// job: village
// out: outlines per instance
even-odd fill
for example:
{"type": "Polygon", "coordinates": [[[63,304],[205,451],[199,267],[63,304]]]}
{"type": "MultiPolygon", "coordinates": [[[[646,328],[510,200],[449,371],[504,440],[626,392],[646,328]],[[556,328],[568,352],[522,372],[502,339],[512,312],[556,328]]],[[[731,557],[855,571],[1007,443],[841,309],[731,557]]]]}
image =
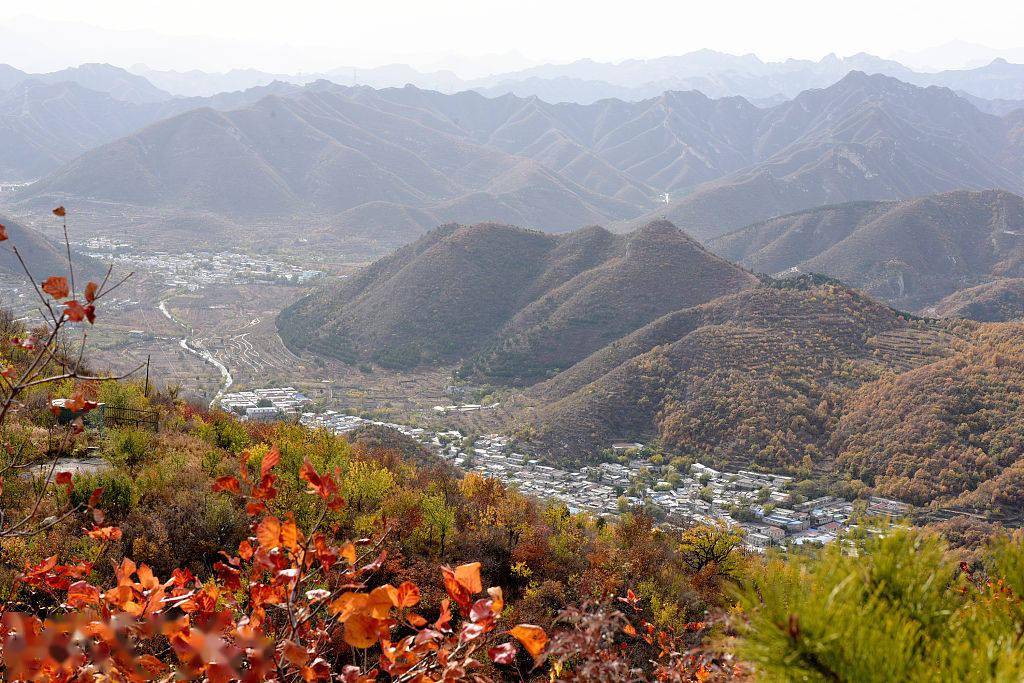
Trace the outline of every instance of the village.
{"type": "MultiPolygon", "coordinates": [[[[831,543],[849,526],[854,516],[853,502],[829,496],[794,503],[790,477],[749,471],[721,472],[698,462],[673,464],[661,462],[659,456],[647,456],[642,444],[614,444],[609,450],[612,460],[573,471],[555,467],[534,456],[516,451],[509,437],[493,433],[471,439],[457,430],[439,431],[368,419],[330,410],[322,413],[303,412],[298,421],[307,426],[344,434],[370,423],[392,428],[424,444],[444,460],[461,469],[503,481],[529,496],[562,502],[573,512],[588,512],[596,517],[617,518],[624,512],[637,507],[648,508],[665,527],[685,527],[697,522],[722,521],[742,528],[746,545],[755,551],[774,546],[831,543]]],[[[870,498],[864,513],[871,515],[898,517],[910,511],[906,504],[888,499],[870,498]]]]}
{"type": "Polygon", "coordinates": [[[232,252],[195,252],[171,253],[160,251],[140,251],[128,243],[116,241],[103,236],[91,238],[84,243],[83,250],[89,256],[128,270],[141,269],[160,279],[164,285],[194,292],[211,285],[239,284],[258,282],[272,282],[280,284],[307,285],[323,275],[321,271],[302,268],[265,256],[256,256],[232,252]]]}

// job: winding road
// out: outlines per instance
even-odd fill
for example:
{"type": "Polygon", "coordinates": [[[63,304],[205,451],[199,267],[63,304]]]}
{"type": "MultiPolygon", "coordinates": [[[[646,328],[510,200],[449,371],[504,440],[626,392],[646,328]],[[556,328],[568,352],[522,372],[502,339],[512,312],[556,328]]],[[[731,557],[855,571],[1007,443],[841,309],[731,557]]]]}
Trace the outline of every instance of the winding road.
{"type": "Polygon", "coordinates": [[[184,329],[186,334],[178,341],[181,348],[199,357],[219,370],[221,377],[221,384],[219,390],[210,403],[211,408],[232,385],[234,381],[230,370],[196,339],[190,339],[193,333],[192,328],[184,322],[174,316],[167,307],[167,299],[162,299],[159,304],[158,308],[166,318],[184,329]]]}

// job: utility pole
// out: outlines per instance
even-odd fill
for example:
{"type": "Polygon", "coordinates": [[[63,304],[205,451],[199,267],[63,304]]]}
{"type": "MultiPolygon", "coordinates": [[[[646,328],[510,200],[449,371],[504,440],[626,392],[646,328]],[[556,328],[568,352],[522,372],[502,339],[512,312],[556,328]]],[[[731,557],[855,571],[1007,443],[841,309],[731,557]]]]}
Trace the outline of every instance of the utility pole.
{"type": "Polygon", "coordinates": [[[148,398],[150,378],[150,370],[151,354],[147,354],[146,371],[144,390],[144,396],[148,398]]]}

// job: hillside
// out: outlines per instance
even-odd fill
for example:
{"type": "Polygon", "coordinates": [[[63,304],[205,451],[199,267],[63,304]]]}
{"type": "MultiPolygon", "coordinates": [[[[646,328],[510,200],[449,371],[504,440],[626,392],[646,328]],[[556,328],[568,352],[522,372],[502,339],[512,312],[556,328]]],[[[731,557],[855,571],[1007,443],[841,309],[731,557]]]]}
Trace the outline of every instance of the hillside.
{"type": "MultiPolygon", "coordinates": [[[[793,269],[799,272],[818,272],[830,275],[901,308],[915,310],[930,307],[959,291],[1024,275],[1024,198],[1007,192],[995,191],[973,192],[959,191],[898,202],[864,202],[823,207],[770,219],[712,241],[711,246],[717,253],[759,272],[775,274],[793,269]]],[[[957,315],[955,302],[933,309],[937,313],[957,315]]]]}
{"type": "Polygon", "coordinates": [[[868,340],[879,334],[910,330],[912,323],[894,311],[841,286],[805,284],[786,288],[763,286],[666,315],[596,353],[552,379],[531,389],[529,395],[541,409],[531,423],[535,441],[561,458],[574,458],[620,440],[660,438],[668,448],[723,464],[776,468],[796,467],[807,454],[817,462],[828,431],[831,410],[844,384],[872,379],[883,369],[874,359],[875,349],[868,340]]]}
{"type": "Polygon", "coordinates": [[[840,285],[806,279],[760,287],[664,316],[601,350],[526,393],[527,402],[536,407],[522,411],[516,433],[534,447],[560,462],[581,462],[616,441],[655,441],[663,451],[730,468],[754,467],[824,477],[844,486],[867,486],[882,494],[921,504],[999,498],[998,515],[1024,502],[1019,470],[1024,469],[1024,435],[1019,428],[1020,388],[1024,382],[1023,325],[942,324],[910,318],[840,285]]]}
{"type": "Polygon", "coordinates": [[[938,499],[968,505],[994,513],[1019,515],[1024,499],[1021,474],[1024,469],[1024,432],[1020,419],[1024,381],[1024,357],[1021,353],[1024,325],[1005,324],[979,328],[970,335],[968,344],[946,359],[897,375],[888,375],[861,387],[850,396],[833,434],[829,450],[837,455],[835,468],[874,487],[880,493],[919,504],[938,499]]]}
{"type": "Polygon", "coordinates": [[[962,317],[985,322],[1007,321],[1024,318],[1024,278],[1001,278],[989,283],[958,291],[944,298],[932,307],[936,315],[947,317],[962,317]]]}
{"type": "MultiPolygon", "coordinates": [[[[16,245],[31,273],[39,283],[50,275],[65,275],[68,269],[67,260],[62,241],[60,246],[54,241],[60,233],[55,229],[49,236],[25,226],[0,214],[0,224],[4,225],[9,239],[0,245],[0,273],[24,279],[24,270],[11,249],[11,245],[16,245]]],[[[103,269],[99,263],[88,257],[72,251],[76,272],[91,276],[102,275],[103,269]]]]}
{"type": "Polygon", "coordinates": [[[288,345],[352,361],[369,360],[385,365],[404,366],[445,361],[467,361],[465,371],[507,380],[532,379],[550,370],[568,366],[616,338],[669,311],[751,286],[755,278],[709,253],[668,223],[655,223],[624,237],[596,227],[562,235],[550,235],[501,225],[447,226],[433,232],[339,284],[311,295],[282,312],[277,325],[288,345]]]}

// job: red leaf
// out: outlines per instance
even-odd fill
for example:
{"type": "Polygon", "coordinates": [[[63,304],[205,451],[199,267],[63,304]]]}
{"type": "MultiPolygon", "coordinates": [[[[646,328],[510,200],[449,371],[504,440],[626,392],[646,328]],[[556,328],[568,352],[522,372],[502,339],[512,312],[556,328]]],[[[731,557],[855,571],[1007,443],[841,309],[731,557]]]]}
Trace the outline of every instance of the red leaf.
{"type": "Polygon", "coordinates": [[[239,494],[241,490],[239,480],[232,476],[222,476],[215,481],[211,488],[213,492],[226,491],[233,493],[239,494]]]}
{"type": "Polygon", "coordinates": [[[92,493],[88,501],[88,507],[94,507],[99,501],[102,496],[104,489],[103,487],[97,487],[92,493]]]}
{"type": "Polygon", "coordinates": [[[68,320],[72,322],[81,322],[86,319],[92,325],[95,320],[95,307],[91,304],[83,307],[77,300],[73,300],[66,303],[64,312],[68,320]]]}
{"type": "Polygon", "coordinates": [[[70,606],[79,609],[86,606],[98,606],[100,602],[100,592],[98,588],[89,584],[84,581],[78,581],[69,585],[66,602],[70,606]]]}
{"type": "Polygon", "coordinates": [[[58,206],[52,211],[55,216],[62,217],[66,217],[66,209],[62,206],[58,206]]]}
{"type": "Polygon", "coordinates": [[[487,653],[490,660],[495,663],[501,665],[510,665],[514,663],[517,652],[517,649],[513,643],[509,642],[488,649],[487,653]]]}
{"type": "Polygon", "coordinates": [[[85,298],[88,303],[92,303],[96,298],[98,286],[95,282],[90,281],[86,286],[84,294],[85,298]]]}
{"type": "Polygon", "coordinates": [[[0,241],[5,241],[9,239],[8,234],[4,225],[0,223],[0,241]]]}
{"type": "Polygon", "coordinates": [[[276,445],[271,448],[271,449],[263,458],[261,465],[261,478],[266,476],[270,470],[280,462],[280,453],[276,445]]]}
{"type": "Polygon", "coordinates": [[[69,287],[67,278],[60,276],[51,276],[44,281],[41,286],[42,290],[55,299],[65,299],[69,294],[69,287]]]}

